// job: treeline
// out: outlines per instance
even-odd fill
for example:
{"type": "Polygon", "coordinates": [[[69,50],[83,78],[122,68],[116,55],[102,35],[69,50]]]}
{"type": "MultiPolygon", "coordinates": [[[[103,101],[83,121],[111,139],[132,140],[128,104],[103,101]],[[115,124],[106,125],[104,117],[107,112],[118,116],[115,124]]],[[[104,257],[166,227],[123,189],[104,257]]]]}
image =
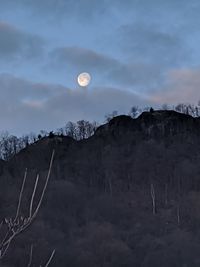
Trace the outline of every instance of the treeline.
{"type": "Polygon", "coordinates": [[[64,136],[68,136],[73,138],[76,140],[80,140],[88,138],[93,135],[95,131],[98,126],[98,122],[91,122],[84,120],[79,120],[81,121],[73,122],[69,121],[64,127],[60,128],[55,131],[50,131],[50,132],[42,130],[41,130],[39,134],[32,133],[21,136],[23,137],[18,137],[14,135],[10,135],[7,131],[0,134],[0,159],[6,160],[7,161],[20,151],[28,146],[33,143],[45,137],[54,137],[55,135],[64,136]]]}
{"type": "MultiPolygon", "coordinates": [[[[71,137],[76,140],[81,140],[86,139],[93,135],[95,131],[100,124],[96,121],[92,122],[85,120],[80,120],[76,122],[69,121],[65,126],[60,128],[55,131],[47,131],[41,130],[39,134],[32,133],[21,136],[23,137],[19,137],[11,135],[7,132],[2,132],[0,135],[0,159],[8,160],[16,154],[21,150],[25,148],[29,145],[37,141],[46,136],[52,137],[56,135],[67,136],[71,137]]],[[[171,106],[167,104],[163,104],[161,107],[162,110],[174,110],[178,112],[190,115],[194,117],[200,117],[200,100],[197,105],[182,103],[180,103],[175,106],[171,106]]],[[[141,108],[137,106],[133,106],[128,114],[130,116],[133,118],[137,118],[142,112],[146,111],[150,111],[153,107],[145,107],[141,108]]],[[[113,118],[119,115],[117,110],[105,116],[105,122],[109,122],[113,118]]]]}
{"type": "MultiPolygon", "coordinates": [[[[185,103],[180,103],[176,105],[163,104],[159,109],[162,110],[173,110],[177,112],[189,115],[195,117],[199,117],[200,115],[200,100],[197,105],[185,103]]],[[[151,110],[152,109],[153,111],[153,107],[149,106],[142,107],[136,106],[132,106],[130,110],[127,115],[131,116],[133,118],[137,118],[141,113],[146,111],[147,112],[151,110]]],[[[108,113],[105,117],[105,121],[108,122],[113,118],[119,115],[123,115],[121,114],[119,114],[117,110],[115,110],[109,114],[108,113]]]]}
{"type": "MultiPolygon", "coordinates": [[[[173,110],[177,112],[189,115],[195,117],[199,117],[200,115],[200,100],[197,105],[185,103],[180,103],[176,105],[170,106],[172,105],[167,104],[163,104],[160,109],[163,110],[173,110]]],[[[133,106],[130,111],[129,114],[132,118],[135,118],[139,116],[142,112],[146,111],[150,111],[151,107],[146,106],[148,107],[141,108],[137,106],[133,106]]],[[[114,111],[114,114],[116,114],[116,111],[114,111]]]]}
{"type": "MultiPolygon", "coordinates": [[[[99,125],[96,121],[92,122],[91,122],[84,120],[80,120],[75,123],[70,121],[64,126],[66,127],[59,128],[55,133],[55,134],[64,136],[68,136],[74,138],[75,140],[79,140],[86,139],[93,135],[95,131],[99,125]]],[[[49,133],[52,135],[53,133],[54,132],[49,133]]]]}

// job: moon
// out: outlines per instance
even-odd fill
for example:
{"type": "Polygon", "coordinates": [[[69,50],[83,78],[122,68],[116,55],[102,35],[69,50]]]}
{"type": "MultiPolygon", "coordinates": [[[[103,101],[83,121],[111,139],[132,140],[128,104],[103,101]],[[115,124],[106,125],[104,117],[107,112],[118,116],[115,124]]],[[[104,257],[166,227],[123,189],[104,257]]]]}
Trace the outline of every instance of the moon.
{"type": "Polygon", "coordinates": [[[76,80],[78,80],[78,84],[82,87],[84,87],[88,86],[91,80],[91,75],[89,73],[85,72],[83,73],[82,73],[78,75],[78,79],[76,80]]]}

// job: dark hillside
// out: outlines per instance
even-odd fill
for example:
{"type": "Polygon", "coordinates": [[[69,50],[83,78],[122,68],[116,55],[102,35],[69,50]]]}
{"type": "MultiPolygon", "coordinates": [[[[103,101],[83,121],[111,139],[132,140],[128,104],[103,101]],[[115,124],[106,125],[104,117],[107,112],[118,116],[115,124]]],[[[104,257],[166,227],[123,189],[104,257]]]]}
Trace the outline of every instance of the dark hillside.
{"type": "Polygon", "coordinates": [[[81,141],[76,141],[71,138],[58,136],[47,137],[40,140],[22,151],[5,164],[0,180],[0,191],[1,207],[2,217],[13,212],[17,198],[24,170],[28,168],[28,176],[27,189],[24,201],[24,212],[26,208],[26,202],[29,198],[30,189],[37,171],[41,173],[41,184],[47,170],[52,150],[55,149],[56,153],[51,179],[40,214],[30,229],[16,239],[9,251],[4,266],[25,266],[28,255],[28,247],[33,243],[36,247],[36,256],[34,260],[38,264],[48,252],[55,248],[56,255],[52,266],[89,267],[158,267],[200,267],[200,261],[200,123],[199,119],[172,111],[143,112],[137,119],[132,119],[128,116],[118,116],[105,125],[100,126],[92,137],[81,141]],[[155,196],[155,206],[151,205],[155,196]]]}

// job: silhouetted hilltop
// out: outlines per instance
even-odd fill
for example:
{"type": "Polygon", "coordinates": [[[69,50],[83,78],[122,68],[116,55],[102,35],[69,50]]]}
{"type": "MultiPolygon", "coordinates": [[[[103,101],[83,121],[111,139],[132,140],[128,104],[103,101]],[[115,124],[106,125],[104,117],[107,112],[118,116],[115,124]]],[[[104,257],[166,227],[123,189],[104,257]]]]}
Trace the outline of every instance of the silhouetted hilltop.
{"type": "MultiPolygon", "coordinates": [[[[42,183],[47,170],[52,150],[56,152],[51,179],[40,214],[31,230],[18,240],[16,244],[22,250],[25,239],[28,244],[37,243],[38,249],[36,262],[42,257],[42,253],[47,253],[49,249],[56,248],[56,256],[53,266],[96,267],[123,267],[174,267],[178,266],[199,267],[200,261],[200,208],[199,204],[200,178],[200,126],[199,119],[172,111],[160,111],[144,112],[136,119],[126,116],[118,116],[98,128],[93,136],[85,140],[77,141],[69,137],[53,136],[43,138],[20,152],[4,165],[3,173],[0,177],[0,198],[6,204],[1,206],[1,212],[2,216],[14,210],[15,205],[24,170],[28,168],[27,194],[25,198],[25,204],[29,197],[29,192],[34,181],[36,174],[40,171],[42,183]],[[153,208],[153,196],[156,204],[153,208]]],[[[6,259],[4,264],[13,263],[17,266],[23,266],[23,259],[17,261],[17,256],[6,259]]]]}
{"type": "Polygon", "coordinates": [[[158,132],[164,135],[171,135],[176,134],[185,133],[188,131],[195,132],[196,134],[196,130],[199,130],[200,126],[199,122],[199,118],[195,118],[189,115],[184,114],[171,110],[172,111],[157,110],[159,111],[148,112],[144,112],[139,116],[138,121],[139,124],[142,125],[142,128],[145,132],[145,130],[150,133],[154,132],[155,135],[157,131],[158,132]]]}
{"type": "Polygon", "coordinates": [[[176,112],[172,110],[171,111],[159,110],[151,112],[143,112],[137,119],[133,119],[129,116],[124,115],[118,116],[114,118],[107,124],[100,126],[97,130],[95,134],[98,135],[103,135],[109,132],[113,132],[125,134],[129,133],[129,131],[134,132],[139,132],[143,135],[161,135],[161,136],[165,135],[176,134],[187,131],[195,132],[200,129],[200,118],[193,118],[192,116],[176,112]]]}
{"type": "Polygon", "coordinates": [[[61,153],[62,154],[66,150],[67,150],[70,145],[77,142],[72,138],[67,136],[59,136],[53,135],[53,137],[45,137],[32,144],[28,146],[22,150],[9,161],[8,165],[11,166],[15,166],[15,164],[18,169],[22,169],[26,167],[31,169],[37,167],[39,171],[41,169],[45,170],[48,168],[49,160],[51,154],[54,149],[56,150],[58,158],[61,153]]]}
{"type": "Polygon", "coordinates": [[[124,180],[123,186],[127,185],[126,177],[135,175],[134,180],[139,182],[144,180],[145,173],[143,173],[144,165],[148,168],[148,173],[152,175],[156,178],[165,167],[171,171],[172,166],[182,161],[183,158],[188,158],[193,161],[198,153],[200,142],[199,134],[200,130],[199,118],[194,118],[188,115],[178,113],[174,111],[154,111],[152,112],[143,112],[136,120],[124,115],[113,118],[110,122],[99,127],[93,136],[85,140],[77,141],[69,137],[52,135],[52,137],[45,137],[24,149],[16,155],[7,163],[8,169],[12,170],[12,173],[22,173],[26,168],[31,169],[38,169],[38,171],[45,171],[48,167],[48,161],[54,148],[56,152],[54,164],[54,174],[57,179],[69,179],[72,181],[80,181],[86,184],[91,183],[97,187],[99,182],[105,187],[107,172],[112,174],[113,180],[124,180]],[[159,167],[158,174],[154,175],[155,163],[158,169],[158,162],[156,162],[159,157],[159,167]]]}

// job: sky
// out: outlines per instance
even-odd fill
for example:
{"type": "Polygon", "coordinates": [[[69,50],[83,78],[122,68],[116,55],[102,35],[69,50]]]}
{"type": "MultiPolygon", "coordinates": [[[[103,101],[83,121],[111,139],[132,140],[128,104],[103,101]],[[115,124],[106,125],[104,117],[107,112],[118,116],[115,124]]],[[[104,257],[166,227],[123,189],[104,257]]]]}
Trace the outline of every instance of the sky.
{"type": "Polygon", "coordinates": [[[103,122],[106,114],[116,110],[120,113],[128,113],[132,106],[152,106],[157,107],[165,103],[173,105],[180,102],[192,103],[196,104],[200,97],[200,53],[199,49],[200,37],[200,4],[199,0],[81,0],[0,0],[0,131],[8,130],[12,134],[20,135],[31,132],[38,132],[42,130],[54,130],[65,125],[69,121],[86,120],[103,122]],[[77,75],[82,72],[89,72],[92,78],[90,85],[86,88],[80,87],[77,82],[77,75]]]}

